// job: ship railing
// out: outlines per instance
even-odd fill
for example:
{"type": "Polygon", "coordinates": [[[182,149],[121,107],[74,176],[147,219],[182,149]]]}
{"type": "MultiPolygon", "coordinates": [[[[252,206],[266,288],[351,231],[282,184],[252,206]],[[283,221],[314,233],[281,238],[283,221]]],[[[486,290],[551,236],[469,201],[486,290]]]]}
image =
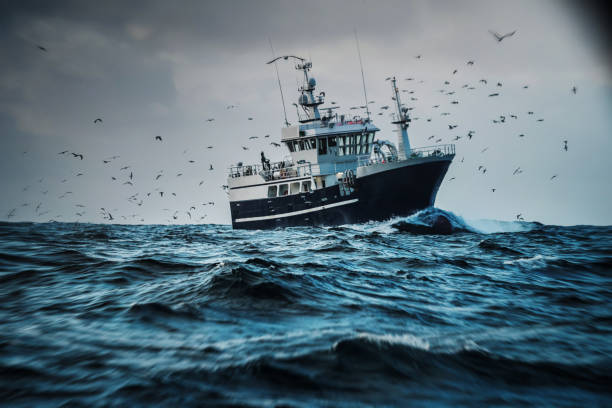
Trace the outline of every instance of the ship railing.
{"type": "MultiPolygon", "coordinates": [[[[444,145],[440,145],[415,148],[411,148],[409,156],[406,160],[410,160],[426,158],[441,158],[455,155],[455,144],[446,144],[444,145]]],[[[397,161],[405,161],[392,156],[387,158],[375,157],[371,157],[360,157],[358,161],[358,166],[367,166],[380,163],[385,163],[397,161]]]]}
{"type": "Polygon", "coordinates": [[[308,162],[294,164],[290,161],[282,161],[268,164],[264,166],[260,164],[234,166],[230,168],[230,177],[232,178],[259,175],[267,181],[299,177],[309,176],[313,174],[313,166],[316,170],[317,165],[313,165],[308,162]]]}

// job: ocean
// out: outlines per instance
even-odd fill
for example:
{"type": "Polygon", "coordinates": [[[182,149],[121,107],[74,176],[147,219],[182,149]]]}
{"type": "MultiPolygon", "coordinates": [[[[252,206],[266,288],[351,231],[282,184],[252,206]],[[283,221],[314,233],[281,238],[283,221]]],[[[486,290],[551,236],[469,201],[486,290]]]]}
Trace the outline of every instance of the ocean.
{"type": "Polygon", "coordinates": [[[452,213],[430,208],[411,217],[359,225],[255,231],[234,230],[224,225],[113,225],[61,223],[0,223],[0,401],[2,406],[88,406],[340,407],[571,406],[612,406],[612,227],[543,225],[531,222],[466,221],[452,213]],[[437,236],[417,227],[441,213],[450,219],[456,232],[437,236]]]}

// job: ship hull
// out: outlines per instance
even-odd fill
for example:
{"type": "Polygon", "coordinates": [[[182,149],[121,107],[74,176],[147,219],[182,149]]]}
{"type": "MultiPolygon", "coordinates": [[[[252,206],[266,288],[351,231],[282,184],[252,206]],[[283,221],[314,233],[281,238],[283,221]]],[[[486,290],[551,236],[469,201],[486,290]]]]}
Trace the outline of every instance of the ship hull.
{"type": "Polygon", "coordinates": [[[359,223],[375,220],[383,220],[398,216],[407,216],[433,205],[440,185],[453,158],[446,158],[414,164],[410,164],[364,172],[356,178],[351,191],[336,185],[316,190],[310,193],[304,193],[281,197],[230,202],[233,229],[267,229],[297,226],[321,226],[359,223]]]}

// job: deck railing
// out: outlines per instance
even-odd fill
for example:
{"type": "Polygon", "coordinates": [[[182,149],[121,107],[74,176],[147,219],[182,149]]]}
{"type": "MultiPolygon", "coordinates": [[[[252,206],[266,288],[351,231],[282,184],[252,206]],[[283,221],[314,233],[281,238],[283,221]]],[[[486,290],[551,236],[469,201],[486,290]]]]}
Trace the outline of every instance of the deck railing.
{"type": "MultiPolygon", "coordinates": [[[[417,148],[413,148],[410,150],[410,154],[406,160],[421,159],[421,158],[438,157],[440,158],[455,155],[455,144],[446,144],[444,145],[430,146],[417,148]]],[[[388,157],[384,159],[377,157],[368,157],[364,158],[359,158],[358,162],[358,166],[366,166],[379,163],[398,161],[402,161],[395,157],[388,157]]]]}
{"type": "Polygon", "coordinates": [[[262,166],[264,165],[259,164],[236,166],[230,167],[230,177],[233,178],[255,175],[259,175],[267,181],[274,180],[308,176],[312,175],[313,167],[318,167],[309,163],[303,163],[295,164],[290,161],[282,161],[280,162],[270,163],[270,165],[262,166]]]}

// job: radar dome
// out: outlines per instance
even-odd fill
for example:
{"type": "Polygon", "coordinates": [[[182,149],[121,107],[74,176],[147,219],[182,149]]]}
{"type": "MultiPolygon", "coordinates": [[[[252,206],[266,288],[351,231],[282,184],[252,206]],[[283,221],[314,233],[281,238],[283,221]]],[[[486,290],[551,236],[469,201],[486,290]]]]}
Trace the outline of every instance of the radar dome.
{"type": "Polygon", "coordinates": [[[314,88],[316,85],[316,81],[314,77],[311,77],[308,82],[308,84],[310,88],[314,88]]]}

